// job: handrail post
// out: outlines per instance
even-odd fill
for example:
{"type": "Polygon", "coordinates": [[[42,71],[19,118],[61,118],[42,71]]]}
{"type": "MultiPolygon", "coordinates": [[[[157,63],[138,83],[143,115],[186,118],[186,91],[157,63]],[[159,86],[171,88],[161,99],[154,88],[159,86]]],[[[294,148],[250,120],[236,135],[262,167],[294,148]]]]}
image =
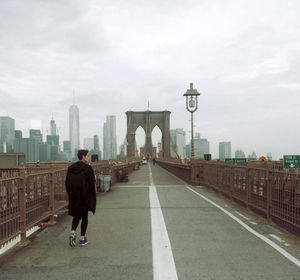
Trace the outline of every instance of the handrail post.
{"type": "Polygon", "coordinates": [[[271,220],[271,216],[272,194],[271,176],[271,173],[269,169],[267,171],[267,218],[269,222],[271,220]]]}
{"type": "Polygon", "coordinates": [[[19,185],[19,199],[20,215],[20,219],[19,223],[21,236],[20,243],[21,246],[25,245],[28,243],[26,235],[27,228],[26,217],[26,181],[27,177],[25,173],[25,167],[21,167],[20,169],[19,167],[20,184],[19,185]]]}
{"type": "Polygon", "coordinates": [[[250,184],[249,171],[249,167],[246,167],[246,190],[247,194],[245,195],[247,195],[246,200],[246,204],[248,211],[249,209],[250,193],[250,184]]]}
{"type": "Polygon", "coordinates": [[[195,164],[191,158],[190,167],[191,165],[191,185],[196,185],[195,182],[195,164]]]}
{"type": "Polygon", "coordinates": [[[234,182],[234,170],[232,164],[230,164],[230,179],[229,177],[230,182],[229,191],[230,199],[233,200],[233,192],[234,186],[233,188],[234,182]]]}
{"type": "Polygon", "coordinates": [[[49,189],[49,209],[51,214],[49,222],[50,225],[54,225],[56,223],[54,219],[55,209],[54,205],[55,203],[55,194],[54,177],[54,171],[52,165],[51,168],[50,174],[49,189]]]}

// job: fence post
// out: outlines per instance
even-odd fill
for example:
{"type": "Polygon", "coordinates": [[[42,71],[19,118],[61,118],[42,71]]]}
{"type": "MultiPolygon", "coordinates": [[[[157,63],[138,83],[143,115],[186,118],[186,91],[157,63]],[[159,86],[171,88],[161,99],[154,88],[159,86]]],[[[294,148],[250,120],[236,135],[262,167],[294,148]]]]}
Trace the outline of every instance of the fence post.
{"type": "Polygon", "coordinates": [[[55,209],[55,205],[54,207],[55,201],[55,194],[54,177],[54,171],[52,165],[51,168],[50,173],[49,190],[49,209],[51,214],[50,219],[48,223],[48,224],[53,225],[56,223],[54,219],[55,209]]]}
{"type": "Polygon", "coordinates": [[[250,184],[249,171],[249,167],[246,167],[246,189],[247,187],[246,192],[247,192],[246,196],[247,194],[246,201],[246,206],[249,211],[250,192],[250,184]]]}
{"type": "Polygon", "coordinates": [[[220,188],[220,186],[219,181],[220,183],[219,176],[219,172],[220,174],[219,170],[219,166],[218,165],[214,165],[216,169],[216,181],[217,179],[216,183],[216,187],[218,191],[220,188]]]}
{"type": "Polygon", "coordinates": [[[230,195],[230,199],[233,200],[233,192],[234,178],[234,174],[235,176],[234,171],[232,164],[231,162],[230,167],[230,183],[229,190],[230,194],[228,195],[230,195]]]}
{"type": "Polygon", "coordinates": [[[192,159],[190,163],[191,169],[191,183],[190,181],[191,185],[196,185],[195,182],[195,165],[192,159]]]}
{"type": "Polygon", "coordinates": [[[19,186],[19,197],[20,217],[20,221],[19,223],[21,235],[20,244],[22,246],[24,246],[28,244],[28,241],[26,235],[27,228],[26,215],[26,179],[27,177],[25,171],[25,167],[21,167],[22,168],[19,168],[20,183],[19,186]]]}
{"type": "Polygon", "coordinates": [[[271,219],[271,214],[272,198],[272,190],[271,177],[271,173],[269,169],[267,171],[267,218],[269,222],[271,219]]]}

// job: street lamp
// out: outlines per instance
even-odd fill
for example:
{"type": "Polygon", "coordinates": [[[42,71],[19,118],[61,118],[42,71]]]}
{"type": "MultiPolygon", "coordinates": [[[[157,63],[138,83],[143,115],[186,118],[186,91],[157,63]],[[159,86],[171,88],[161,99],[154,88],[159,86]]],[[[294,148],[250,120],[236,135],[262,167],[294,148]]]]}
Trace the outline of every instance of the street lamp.
{"type": "Polygon", "coordinates": [[[194,147],[193,128],[193,114],[198,108],[198,96],[201,94],[195,89],[193,89],[193,83],[190,83],[190,87],[183,96],[186,96],[186,108],[191,114],[191,158],[194,158],[194,147]]]}

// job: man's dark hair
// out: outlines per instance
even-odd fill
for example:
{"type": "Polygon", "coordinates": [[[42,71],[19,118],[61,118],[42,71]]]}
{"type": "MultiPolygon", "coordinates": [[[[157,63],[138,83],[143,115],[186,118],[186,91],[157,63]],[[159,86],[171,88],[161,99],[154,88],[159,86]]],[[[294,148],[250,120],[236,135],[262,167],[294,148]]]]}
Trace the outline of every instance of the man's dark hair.
{"type": "Polygon", "coordinates": [[[82,157],[87,155],[88,154],[88,150],[81,149],[83,150],[78,150],[78,151],[77,155],[79,160],[82,160],[82,157]]]}

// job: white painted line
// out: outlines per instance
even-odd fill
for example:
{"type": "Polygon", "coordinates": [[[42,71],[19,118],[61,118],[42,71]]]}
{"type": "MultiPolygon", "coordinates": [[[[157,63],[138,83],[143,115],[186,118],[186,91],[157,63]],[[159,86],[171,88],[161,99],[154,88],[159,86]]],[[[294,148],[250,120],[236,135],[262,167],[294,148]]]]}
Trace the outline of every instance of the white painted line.
{"type": "Polygon", "coordinates": [[[156,185],[156,188],[183,188],[186,186],[182,185],[156,185]]]}
{"type": "Polygon", "coordinates": [[[237,214],[247,220],[251,220],[250,219],[237,211],[235,211],[237,214]]]}
{"type": "Polygon", "coordinates": [[[149,172],[149,176],[150,186],[154,186],[154,183],[152,173],[150,166],[148,168],[149,172]]]}
{"type": "Polygon", "coordinates": [[[286,241],[283,240],[279,237],[273,234],[269,234],[271,237],[278,241],[282,243],[286,241]]]}
{"type": "Polygon", "coordinates": [[[152,244],[153,266],[153,280],[178,280],[176,269],[171,246],[163,215],[158,197],[156,188],[154,184],[151,169],[149,164],[150,185],[149,188],[149,194],[151,217],[152,244]]]}
{"type": "Polygon", "coordinates": [[[257,225],[257,223],[255,222],[250,221],[250,220],[251,219],[247,217],[241,213],[237,211],[235,211],[238,215],[242,217],[248,221],[250,222],[248,223],[254,224],[252,225],[257,225]]]}
{"type": "Polygon", "coordinates": [[[230,217],[241,225],[247,230],[265,242],[272,247],[289,260],[299,267],[300,267],[300,260],[297,259],[275,243],[266,237],[260,234],[247,225],[228,211],[223,208],[214,202],[190,188],[191,187],[187,187],[188,189],[196,194],[213,205],[218,208],[230,217]]]}
{"type": "Polygon", "coordinates": [[[123,186],[114,186],[115,189],[130,188],[147,188],[150,186],[146,185],[125,185],[123,186]]]}

